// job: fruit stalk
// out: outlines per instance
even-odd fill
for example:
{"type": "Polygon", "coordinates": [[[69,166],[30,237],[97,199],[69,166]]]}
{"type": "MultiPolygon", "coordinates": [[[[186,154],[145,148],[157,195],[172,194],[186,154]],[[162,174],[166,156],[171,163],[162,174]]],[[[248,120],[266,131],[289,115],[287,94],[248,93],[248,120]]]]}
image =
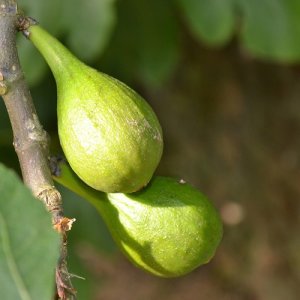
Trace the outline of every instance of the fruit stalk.
{"type": "Polygon", "coordinates": [[[83,198],[87,200],[93,205],[98,207],[99,202],[107,201],[107,194],[105,193],[91,188],[87,185],[75,174],[67,163],[62,161],[56,161],[54,157],[54,168],[53,177],[55,181],[77,194],[83,198]],[[56,172],[56,168],[58,171],[56,172]]]}
{"type": "Polygon", "coordinates": [[[72,77],[68,71],[73,65],[79,63],[78,59],[63,45],[55,38],[51,35],[39,25],[32,25],[26,30],[28,37],[38,50],[42,53],[44,58],[49,66],[55,77],[58,82],[62,80],[72,80],[71,76],[72,77]]]}

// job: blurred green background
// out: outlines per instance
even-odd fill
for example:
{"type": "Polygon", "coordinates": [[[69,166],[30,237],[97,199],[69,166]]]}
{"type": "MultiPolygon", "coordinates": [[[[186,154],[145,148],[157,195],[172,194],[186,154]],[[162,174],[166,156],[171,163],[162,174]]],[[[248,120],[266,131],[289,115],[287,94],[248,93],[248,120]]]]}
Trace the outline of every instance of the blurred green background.
{"type": "MultiPolygon", "coordinates": [[[[78,219],[69,235],[69,267],[71,272],[86,278],[86,280],[74,279],[74,284],[78,290],[79,299],[124,300],[231,299],[268,300],[299,299],[300,287],[300,114],[300,2],[296,0],[151,0],[63,0],[20,0],[19,5],[27,14],[35,18],[47,29],[61,40],[83,61],[125,82],[145,97],[155,110],[162,124],[165,140],[164,154],[157,173],[185,179],[210,197],[221,213],[224,224],[224,237],[216,256],[211,263],[182,278],[174,279],[160,279],[147,274],[131,265],[116,248],[96,211],[84,201],[61,187],[66,215],[78,219]]],[[[18,41],[21,61],[43,126],[51,135],[53,154],[60,153],[56,124],[56,89],[54,80],[42,58],[27,40],[20,36],[18,41]]],[[[0,101],[0,160],[18,171],[18,162],[12,146],[12,133],[4,105],[0,101]]]]}

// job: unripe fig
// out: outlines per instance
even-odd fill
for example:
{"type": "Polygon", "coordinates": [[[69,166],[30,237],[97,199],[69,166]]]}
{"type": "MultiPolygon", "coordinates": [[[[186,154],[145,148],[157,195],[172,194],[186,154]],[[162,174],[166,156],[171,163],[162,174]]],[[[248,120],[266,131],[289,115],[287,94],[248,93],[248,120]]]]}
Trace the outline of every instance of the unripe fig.
{"type": "Polygon", "coordinates": [[[144,99],[123,83],[105,74],[99,72],[82,63],[57,40],[38,25],[34,25],[28,28],[29,38],[45,58],[53,73],[57,84],[57,95],[58,129],[60,142],[66,157],[75,173],[86,183],[93,188],[106,192],[124,192],[129,193],[139,190],[149,182],[161,158],[163,146],[162,131],[156,115],[144,99]]]}
{"type": "Polygon", "coordinates": [[[83,197],[94,205],[106,223],[114,239],[121,249],[134,264],[151,273],[163,277],[176,277],[186,274],[199,266],[208,262],[213,256],[220,242],[222,235],[222,225],[219,215],[209,200],[195,188],[185,183],[180,183],[172,178],[160,177],[154,177],[146,187],[138,192],[129,194],[117,193],[106,194],[92,189],[84,184],[71,170],[68,166],[63,165],[59,176],[54,179],[83,197]]]}

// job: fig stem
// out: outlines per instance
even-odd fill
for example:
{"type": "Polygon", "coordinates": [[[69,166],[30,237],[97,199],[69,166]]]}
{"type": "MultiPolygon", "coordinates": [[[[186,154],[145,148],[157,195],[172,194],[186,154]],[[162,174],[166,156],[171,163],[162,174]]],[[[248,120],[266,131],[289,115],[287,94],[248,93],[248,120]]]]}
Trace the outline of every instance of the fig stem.
{"type": "MultiPolygon", "coordinates": [[[[53,223],[55,228],[64,221],[61,196],[54,186],[48,162],[49,152],[48,135],[41,125],[36,112],[29,89],[26,83],[19,61],[16,44],[16,34],[18,30],[20,17],[17,6],[17,1],[13,0],[0,0],[0,84],[5,87],[5,92],[1,93],[9,116],[13,132],[14,141],[13,144],[18,157],[24,182],[30,189],[35,197],[43,201],[47,209],[51,213],[53,223]]],[[[67,252],[66,232],[63,228],[60,232],[62,238],[61,253],[61,257],[56,269],[57,279],[57,288],[61,298],[66,299],[76,299],[67,268],[66,260],[67,252]]]]}
{"type": "Polygon", "coordinates": [[[103,192],[94,189],[89,186],[82,181],[74,172],[69,165],[66,160],[55,157],[51,157],[52,167],[52,175],[55,181],[77,194],[88,201],[96,207],[101,207],[101,201],[108,201],[107,194],[103,192]]]}
{"type": "Polygon", "coordinates": [[[72,68],[74,62],[77,66],[81,62],[60,42],[41,27],[40,27],[36,21],[31,18],[26,17],[21,23],[25,23],[25,27],[21,26],[20,30],[22,31],[26,38],[28,38],[43,55],[43,56],[50,68],[56,80],[59,79],[58,81],[69,80],[73,80],[72,75],[73,74],[69,75],[69,68],[72,68]]]}

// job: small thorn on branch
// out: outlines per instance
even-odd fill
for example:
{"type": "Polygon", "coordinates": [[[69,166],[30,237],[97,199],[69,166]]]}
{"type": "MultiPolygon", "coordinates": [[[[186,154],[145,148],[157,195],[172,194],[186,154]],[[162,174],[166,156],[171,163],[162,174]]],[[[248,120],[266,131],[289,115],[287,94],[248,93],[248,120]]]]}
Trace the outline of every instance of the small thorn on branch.
{"type": "Polygon", "coordinates": [[[74,288],[70,287],[64,283],[69,281],[71,276],[70,275],[69,273],[64,273],[60,270],[57,267],[56,272],[56,277],[57,289],[57,293],[59,297],[59,299],[64,300],[70,299],[69,297],[70,295],[74,297],[76,297],[76,291],[74,288]]]}

